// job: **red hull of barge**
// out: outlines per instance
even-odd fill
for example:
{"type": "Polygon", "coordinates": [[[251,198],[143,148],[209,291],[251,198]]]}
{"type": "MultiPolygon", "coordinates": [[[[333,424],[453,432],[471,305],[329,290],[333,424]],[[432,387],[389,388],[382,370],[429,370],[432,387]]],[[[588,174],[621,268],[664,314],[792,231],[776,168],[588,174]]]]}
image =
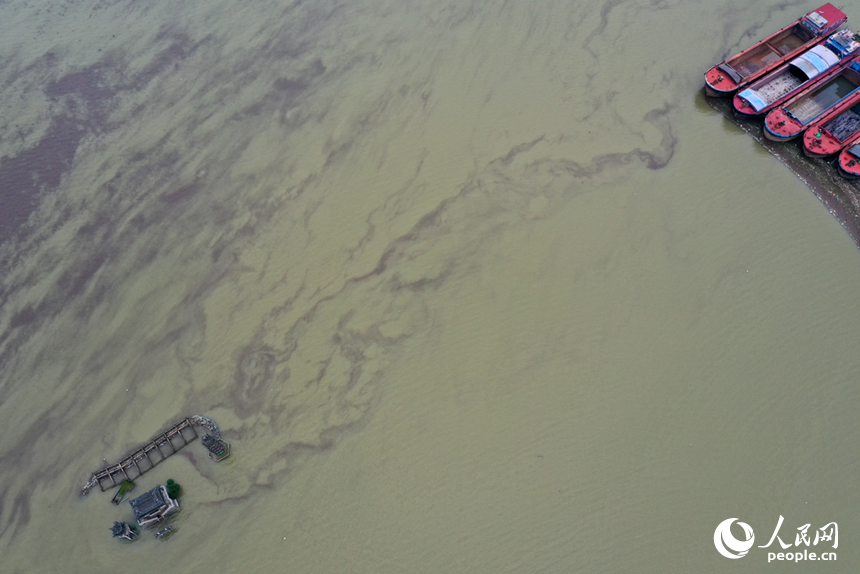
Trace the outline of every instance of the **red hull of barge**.
{"type": "Polygon", "coordinates": [[[840,175],[847,178],[852,179],[860,178],[860,161],[846,150],[841,152],[838,162],[840,175]]]}
{"type": "MultiPolygon", "coordinates": [[[[760,78],[806,50],[823,41],[827,36],[847,21],[847,15],[831,4],[827,3],[796,21],[728,59],[713,67],[705,73],[705,92],[709,97],[729,97],[740,87],[760,78]],[[800,26],[803,20],[814,14],[827,21],[826,26],[810,39],[795,47],[773,45],[781,36],[788,33],[796,26],[800,26]],[[770,52],[770,56],[780,55],[775,59],[771,60],[762,67],[743,76],[732,68],[730,64],[742,60],[744,56],[754,57],[756,51],[770,52]]],[[[768,59],[763,57],[763,62],[768,59]]]]}
{"type": "Polygon", "coordinates": [[[860,74],[857,69],[859,60],[855,59],[841,66],[837,74],[830,75],[826,81],[818,81],[795,96],[789,101],[773,109],[765,118],[764,135],[772,141],[789,141],[797,137],[814,121],[825,121],[833,116],[835,111],[847,109],[842,107],[847,103],[856,104],[860,88],[860,74]],[[845,90],[845,85],[852,87],[848,93],[841,94],[840,90],[845,90]]]}
{"type": "Polygon", "coordinates": [[[851,113],[851,109],[860,103],[860,92],[848,98],[838,106],[823,116],[817,119],[814,124],[805,129],[803,136],[803,149],[805,154],[810,157],[826,157],[840,152],[842,148],[860,132],[856,130],[839,139],[825,127],[844,113],[851,113]]]}
{"type": "Polygon", "coordinates": [[[802,84],[795,89],[785,94],[774,101],[760,111],[758,111],[746,102],[739,94],[735,94],[733,101],[733,112],[735,116],[746,119],[759,118],[767,116],[774,110],[780,106],[786,104],[802,94],[829,80],[839,74],[850,61],[843,61],[824,73],[802,84]]]}
{"type": "Polygon", "coordinates": [[[797,137],[802,133],[803,125],[787,113],[783,107],[781,107],[773,110],[766,116],[764,134],[770,141],[789,141],[797,137]]]}
{"type": "Polygon", "coordinates": [[[808,157],[819,158],[823,158],[839,152],[845,144],[839,140],[818,125],[812,125],[804,131],[803,142],[803,151],[808,157]]]}
{"type": "Polygon", "coordinates": [[[844,177],[851,179],[860,178],[860,150],[855,149],[860,143],[860,134],[857,134],[845,144],[840,153],[836,162],[838,166],[840,174],[844,177]]]}

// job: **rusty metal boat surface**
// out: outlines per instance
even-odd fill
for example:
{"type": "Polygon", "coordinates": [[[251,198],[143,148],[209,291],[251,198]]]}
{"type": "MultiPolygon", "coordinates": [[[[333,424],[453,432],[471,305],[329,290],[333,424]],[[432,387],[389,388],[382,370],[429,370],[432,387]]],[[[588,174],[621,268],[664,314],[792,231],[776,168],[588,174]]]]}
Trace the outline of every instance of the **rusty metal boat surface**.
{"type": "Polygon", "coordinates": [[[850,179],[856,179],[860,178],[860,133],[846,143],[842,149],[836,161],[840,175],[850,179]]]}
{"type": "Polygon", "coordinates": [[[846,14],[831,4],[827,3],[750,47],[713,67],[705,73],[705,90],[707,95],[714,97],[729,97],[739,88],[759,78],[819,43],[848,20],[846,14]]]}
{"type": "Polygon", "coordinates": [[[774,141],[788,141],[797,137],[814,121],[858,93],[860,89],[860,60],[854,59],[848,66],[843,68],[835,75],[806,89],[781,106],[776,107],[765,117],[764,136],[774,141]]]}
{"type": "Polygon", "coordinates": [[[823,115],[803,131],[803,151],[807,156],[823,158],[840,152],[849,142],[860,134],[860,92],[857,92],[823,115]]]}
{"type": "Polygon", "coordinates": [[[836,75],[840,69],[849,64],[852,58],[860,54],[860,44],[850,30],[843,30],[830,35],[823,44],[818,45],[739,91],[733,98],[733,113],[740,118],[752,118],[762,116],[806,90],[836,75]]]}

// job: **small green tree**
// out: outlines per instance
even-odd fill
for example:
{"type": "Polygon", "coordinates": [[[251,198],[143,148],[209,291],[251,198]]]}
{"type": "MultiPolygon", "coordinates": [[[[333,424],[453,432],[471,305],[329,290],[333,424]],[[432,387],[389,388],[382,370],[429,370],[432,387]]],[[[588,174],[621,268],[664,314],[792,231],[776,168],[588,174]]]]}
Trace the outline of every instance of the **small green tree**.
{"type": "Polygon", "coordinates": [[[166,483],[166,489],[169,497],[173,499],[177,499],[181,494],[182,490],[180,485],[173,480],[169,478],[166,483]]]}

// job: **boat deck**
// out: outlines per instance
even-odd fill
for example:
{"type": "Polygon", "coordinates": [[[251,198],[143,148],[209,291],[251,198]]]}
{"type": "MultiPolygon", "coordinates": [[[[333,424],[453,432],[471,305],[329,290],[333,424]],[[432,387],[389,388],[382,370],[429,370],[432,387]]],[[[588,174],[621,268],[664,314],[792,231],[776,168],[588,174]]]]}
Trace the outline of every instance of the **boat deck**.
{"type": "Polygon", "coordinates": [[[829,133],[837,139],[844,142],[853,134],[860,130],[860,114],[856,108],[860,107],[859,105],[847,110],[823,126],[829,133]]]}
{"type": "Polygon", "coordinates": [[[799,25],[795,29],[781,37],[762,41],[758,47],[750,52],[730,63],[730,65],[744,77],[750,76],[775,63],[788,54],[801,47],[813,38],[809,33],[802,30],[799,25]]]}
{"type": "Polygon", "coordinates": [[[785,109],[802,124],[807,123],[834,105],[857,88],[857,80],[852,81],[857,74],[849,70],[844,70],[842,73],[807,95],[787,105],[785,109]]]}
{"type": "Polygon", "coordinates": [[[757,94],[770,104],[776,101],[792,91],[803,83],[801,79],[792,74],[790,71],[787,70],[759,88],[754,88],[757,94]]]}

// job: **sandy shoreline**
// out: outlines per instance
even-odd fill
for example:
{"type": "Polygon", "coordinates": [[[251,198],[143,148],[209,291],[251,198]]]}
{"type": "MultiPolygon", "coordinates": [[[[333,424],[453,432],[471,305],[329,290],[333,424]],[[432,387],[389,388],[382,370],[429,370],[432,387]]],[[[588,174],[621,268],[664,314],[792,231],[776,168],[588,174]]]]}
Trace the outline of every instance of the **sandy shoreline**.
{"type": "Polygon", "coordinates": [[[710,106],[749,135],[796,174],[826,206],[830,212],[841,224],[853,239],[856,245],[860,248],[860,189],[857,182],[841,177],[835,164],[835,157],[830,159],[813,159],[804,155],[801,148],[801,139],[786,143],[774,142],[764,137],[761,120],[740,120],[732,114],[731,98],[713,98],[705,96],[702,89],[703,97],[710,106]]]}

